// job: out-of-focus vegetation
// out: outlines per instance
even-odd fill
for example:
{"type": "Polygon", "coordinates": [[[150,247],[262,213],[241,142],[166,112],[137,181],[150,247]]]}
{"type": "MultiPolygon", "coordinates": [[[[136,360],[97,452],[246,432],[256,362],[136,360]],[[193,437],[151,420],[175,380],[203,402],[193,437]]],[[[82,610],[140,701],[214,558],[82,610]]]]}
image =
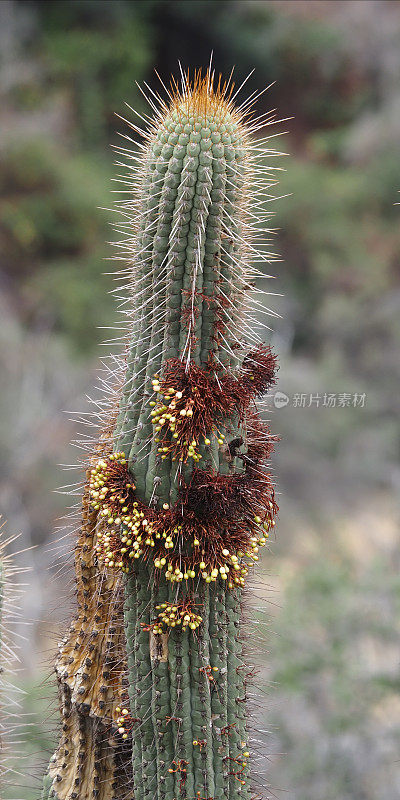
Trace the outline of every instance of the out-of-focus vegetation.
{"type": "MultiPolygon", "coordinates": [[[[26,710],[34,713],[33,727],[27,727],[27,772],[37,770],[51,747],[51,715],[48,709],[49,688],[32,691],[49,667],[51,650],[69,612],[64,570],[46,579],[45,570],[57,554],[65,561],[72,547],[68,538],[56,546],[55,518],[65,510],[67,497],[51,493],[57,485],[73,483],[75,473],[57,471],[54,464],[75,462],[78,454],[69,444],[77,429],[65,411],[86,409],[85,395],[93,386],[103,332],[97,326],[114,325],[111,270],[110,223],[114,169],[110,143],[119,141],[115,131],[128,132],[114,112],[133,118],[124,101],[142,113],[147,109],[135,81],[160,89],[153,68],[164,78],[178,73],[177,60],[190,67],[207,64],[213,49],[215,67],[228,75],[233,64],[238,85],[255,65],[248,92],[276,82],[258,101],[259,112],[275,106],[290,134],[271,143],[291,154],[273,161],[282,169],[273,225],[277,230],[274,245],[284,260],[270,268],[277,277],[271,290],[285,294],[270,301],[282,316],[270,337],[281,358],[280,389],[290,398],[287,406],[272,408],[272,425],[282,438],[275,461],[282,507],[278,541],[264,564],[275,590],[269,612],[268,654],[261,666],[260,682],[273,683],[264,710],[263,726],[275,730],[265,738],[262,766],[274,788],[289,800],[379,800],[396,800],[400,787],[398,760],[400,720],[397,626],[400,597],[395,491],[399,486],[398,376],[400,231],[396,203],[400,186],[400,8],[398,3],[357,0],[343,3],[185,0],[34,2],[3,1],[0,8],[0,118],[3,133],[0,148],[0,312],[2,391],[0,402],[1,504],[11,531],[22,531],[26,546],[38,546],[24,557],[33,567],[22,613],[37,621],[25,646],[26,710]],[[365,393],[365,405],[323,406],[323,395],[365,393]],[[304,407],[297,407],[294,397],[304,394],[304,407]]],[[[24,800],[36,798],[39,784],[27,778],[24,800]]]]}

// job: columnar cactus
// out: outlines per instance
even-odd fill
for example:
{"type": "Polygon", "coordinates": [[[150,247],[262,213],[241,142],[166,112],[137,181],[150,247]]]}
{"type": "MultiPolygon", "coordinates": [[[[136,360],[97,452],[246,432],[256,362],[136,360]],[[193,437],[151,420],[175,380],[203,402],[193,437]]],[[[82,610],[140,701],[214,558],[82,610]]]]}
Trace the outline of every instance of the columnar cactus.
{"type": "Polygon", "coordinates": [[[140,150],[139,167],[131,169],[136,157],[125,149],[132,195],[122,208],[128,230],[131,326],[117,410],[89,466],[82,531],[77,550],[78,618],[64,643],[57,667],[65,719],[63,739],[51,765],[43,797],[154,800],[233,800],[251,796],[250,759],[246,721],[246,667],[243,659],[240,623],[243,585],[275,522],[277,508],[267,462],[274,440],[257,413],[256,400],[275,382],[275,356],[258,339],[249,310],[254,291],[256,241],[255,222],[260,201],[254,166],[263,145],[250,142],[255,125],[247,120],[250,102],[235,108],[230,87],[215,86],[209,72],[168,91],[168,102],[161,101],[140,150]],[[121,637],[120,576],[124,581],[125,644],[121,637]],[[96,702],[96,691],[102,691],[102,703],[96,702]]]}
{"type": "Polygon", "coordinates": [[[15,580],[21,570],[13,564],[13,557],[7,552],[10,546],[18,537],[3,538],[4,526],[0,519],[0,795],[2,799],[10,786],[15,787],[20,783],[20,769],[16,772],[15,767],[20,756],[19,746],[21,731],[21,723],[19,715],[19,692],[14,683],[17,666],[19,662],[17,636],[15,629],[19,621],[18,603],[21,596],[21,585],[15,580]]]}

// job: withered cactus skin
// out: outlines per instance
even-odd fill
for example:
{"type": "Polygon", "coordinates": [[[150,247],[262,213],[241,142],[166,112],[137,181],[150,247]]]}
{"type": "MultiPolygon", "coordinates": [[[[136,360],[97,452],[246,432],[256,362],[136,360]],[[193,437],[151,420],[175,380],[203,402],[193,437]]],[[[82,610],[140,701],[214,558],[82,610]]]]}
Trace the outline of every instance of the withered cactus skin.
{"type": "Polygon", "coordinates": [[[255,126],[246,120],[247,106],[235,108],[228,86],[214,88],[211,75],[184,80],[182,92],[172,89],[154,117],[133,176],[134,199],[122,208],[134,236],[129,238],[132,321],[116,415],[91,462],[83,502],[82,526],[76,550],[78,616],[62,645],[56,667],[63,715],[63,736],[44,782],[43,799],[156,800],[237,800],[252,796],[246,715],[246,674],[241,635],[242,588],[249,568],[257,559],[258,547],[266,543],[277,509],[267,463],[274,439],[259,418],[255,401],[274,383],[275,359],[268,348],[254,344],[255,335],[248,309],[256,270],[250,266],[256,248],[251,187],[258,150],[250,141],[255,126]]]}
{"type": "Polygon", "coordinates": [[[49,770],[44,779],[42,798],[54,797],[64,800],[94,798],[108,800],[127,797],[127,787],[132,783],[130,748],[124,741],[115,741],[114,730],[111,725],[116,696],[120,694],[124,678],[126,657],[123,621],[123,592],[120,576],[112,571],[99,573],[95,553],[97,516],[90,507],[87,489],[83,496],[81,528],[75,550],[75,559],[77,594],[77,613],[68,633],[61,645],[55,667],[58,685],[62,724],[61,741],[50,763],[49,770]]]}

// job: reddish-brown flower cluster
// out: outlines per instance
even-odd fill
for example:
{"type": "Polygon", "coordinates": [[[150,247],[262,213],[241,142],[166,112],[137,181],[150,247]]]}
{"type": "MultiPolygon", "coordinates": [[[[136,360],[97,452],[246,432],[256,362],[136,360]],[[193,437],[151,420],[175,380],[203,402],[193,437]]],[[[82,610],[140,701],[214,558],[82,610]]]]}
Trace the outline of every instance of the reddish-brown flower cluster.
{"type": "Polygon", "coordinates": [[[156,635],[162,634],[170,628],[179,627],[183,632],[187,629],[196,630],[202,622],[202,616],[196,613],[194,609],[195,605],[192,600],[185,600],[180,603],[162,603],[156,606],[156,610],[159,611],[157,618],[151,621],[149,624],[141,623],[144,630],[151,631],[156,635]]]}
{"type": "Polygon", "coordinates": [[[239,417],[242,422],[253,399],[262,395],[275,383],[276,359],[270,348],[260,346],[245,356],[241,369],[236,376],[231,374],[219,377],[211,363],[206,371],[193,362],[188,366],[178,359],[169,360],[164,367],[162,378],[155,376],[152,382],[154,391],[157,395],[157,400],[150,401],[153,408],[151,412],[159,446],[159,452],[164,460],[170,454],[173,460],[186,461],[190,457],[199,462],[202,456],[198,449],[200,444],[210,445],[212,437],[216,436],[219,444],[222,444],[225,437],[218,426],[223,418],[239,417]]]}
{"type": "Polygon", "coordinates": [[[264,463],[274,446],[266,428],[256,418],[248,422],[247,452],[240,456],[244,464],[244,472],[228,475],[212,474],[196,468],[187,484],[182,482],[177,503],[171,509],[166,502],[161,509],[151,508],[134,497],[132,478],[122,454],[116,454],[108,459],[101,459],[92,470],[90,485],[92,504],[106,524],[98,527],[96,546],[99,559],[108,567],[118,567],[127,572],[134,560],[141,558],[164,572],[167,579],[178,583],[200,575],[207,583],[220,579],[228,582],[228,586],[243,585],[250,564],[258,560],[258,548],[266,543],[270,529],[274,526],[277,508],[270,476],[264,463]]]}
{"type": "Polygon", "coordinates": [[[278,368],[277,361],[277,357],[271,350],[271,348],[264,345],[260,345],[246,355],[242,363],[240,381],[243,387],[247,388],[249,399],[255,396],[260,397],[266,393],[276,382],[276,375],[278,368]]]}
{"type": "Polygon", "coordinates": [[[261,347],[247,355],[236,377],[232,374],[221,377],[192,364],[188,368],[179,360],[167,361],[162,378],[153,379],[153,389],[163,400],[154,401],[152,414],[156,424],[156,433],[162,432],[162,457],[171,452],[182,461],[191,456],[196,463],[201,457],[197,449],[203,436],[205,447],[211,443],[208,437],[216,434],[220,445],[224,444],[226,456],[242,460],[243,470],[224,474],[195,467],[188,482],[181,481],[177,503],[171,508],[166,501],[161,509],[148,506],[136,497],[134,479],[128,469],[123,452],[101,459],[91,470],[89,490],[92,504],[103,524],[97,526],[97,550],[99,561],[110,567],[118,567],[127,573],[136,559],[142,559],[164,573],[167,580],[178,583],[197,577],[203,578],[207,583],[224,580],[230,588],[243,585],[250,565],[258,559],[258,549],[266,543],[270,529],[274,526],[277,507],[270,475],[265,464],[273,448],[274,439],[259,418],[252,400],[274,382],[276,359],[268,348],[261,347]],[[236,418],[243,433],[228,441],[218,429],[218,419],[236,418]]]}

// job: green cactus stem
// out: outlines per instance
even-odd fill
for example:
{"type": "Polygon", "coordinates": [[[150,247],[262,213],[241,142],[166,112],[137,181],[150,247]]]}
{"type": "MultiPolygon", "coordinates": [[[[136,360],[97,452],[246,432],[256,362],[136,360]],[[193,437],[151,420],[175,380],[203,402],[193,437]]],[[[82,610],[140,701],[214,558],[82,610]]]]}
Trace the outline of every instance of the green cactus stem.
{"type": "Polygon", "coordinates": [[[274,382],[275,358],[261,345],[248,354],[243,329],[249,250],[249,181],[252,165],[250,137],[243,118],[223,91],[212,89],[209,74],[204,80],[199,76],[160,113],[147,138],[135,204],[138,223],[135,237],[134,328],[127,358],[127,369],[114,436],[114,456],[97,464],[92,471],[91,494],[95,507],[110,524],[97,549],[107,568],[119,567],[127,574],[125,612],[129,681],[130,714],[121,719],[121,734],[131,725],[134,800],[186,798],[236,798],[250,796],[245,703],[245,675],[240,632],[241,592],[248,569],[274,523],[276,508],[270,477],[263,464],[272,449],[272,438],[255,415],[254,399],[274,382]]]}

